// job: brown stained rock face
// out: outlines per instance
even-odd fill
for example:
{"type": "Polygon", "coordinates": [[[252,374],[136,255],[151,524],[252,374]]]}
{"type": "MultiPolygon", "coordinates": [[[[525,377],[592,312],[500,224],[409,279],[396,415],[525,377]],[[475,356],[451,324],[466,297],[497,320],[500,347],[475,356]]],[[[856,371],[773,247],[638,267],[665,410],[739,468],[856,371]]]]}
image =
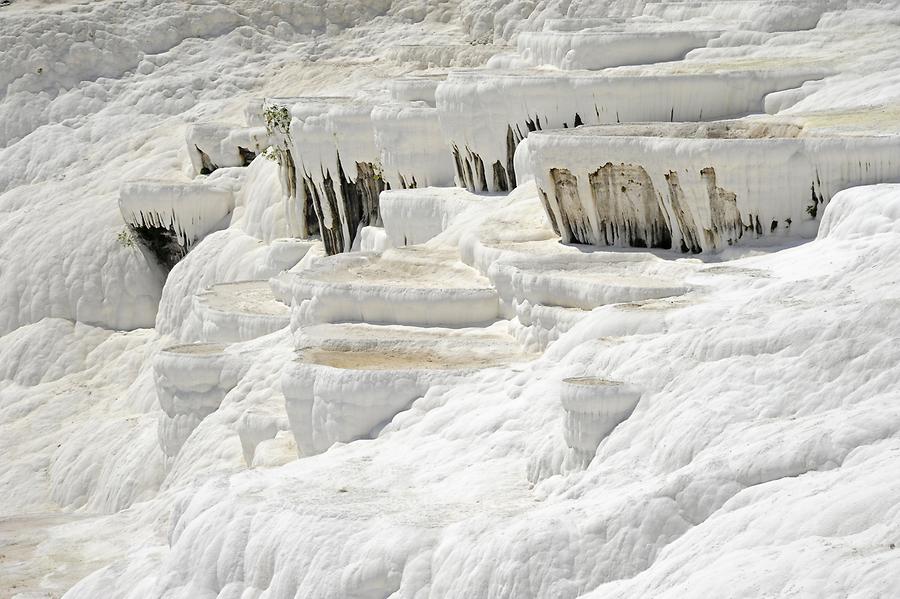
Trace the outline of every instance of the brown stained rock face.
{"type": "Polygon", "coordinates": [[[403,175],[398,173],[398,177],[400,181],[401,187],[403,189],[416,189],[418,185],[415,176],[410,177],[408,181],[403,175]]]}
{"type": "MultiPolygon", "coordinates": [[[[740,214],[738,210],[735,193],[717,186],[715,169],[710,166],[700,171],[702,180],[706,183],[709,202],[711,226],[713,230],[704,230],[708,248],[716,248],[723,241],[729,245],[736,243],[743,234],[744,228],[740,214]]],[[[757,219],[756,227],[758,234],[763,233],[757,219]]]]}
{"type": "Polygon", "coordinates": [[[703,249],[700,240],[700,231],[687,204],[676,173],[671,171],[665,175],[668,186],[669,199],[682,236],[682,252],[700,253],[703,249]]]}
{"type": "Polygon", "coordinates": [[[300,237],[307,238],[319,233],[319,222],[315,204],[309,190],[310,182],[304,177],[303,184],[305,193],[298,195],[297,180],[297,169],[290,149],[281,148],[277,150],[276,156],[281,168],[279,169],[283,191],[291,202],[300,202],[300,210],[305,214],[305,230],[300,231],[300,237]]]}
{"type": "Polygon", "coordinates": [[[524,137],[517,126],[515,132],[510,124],[508,126],[506,143],[507,149],[507,154],[506,167],[509,189],[514,189],[517,185],[517,178],[515,170],[514,160],[515,150],[524,137]]]}
{"type": "Polygon", "coordinates": [[[507,179],[506,172],[499,160],[493,164],[493,182],[495,190],[504,191],[509,191],[509,185],[507,179]]]}
{"type": "Polygon", "coordinates": [[[540,199],[541,199],[543,207],[549,219],[554,232],[558,235],[560,235],[561,231],[553,211],[550,206],[548,198],[546,193],[542,190],[538,189],[540,199]]]}
{"type": "Polygon", "coordinates": [[[487,191],[489,190],[486,179],[483,161],[479,155],[466,148],[465,151],[465,156],[461,153],[458,147],[453,145],[453,155],[458,179],[463,186],[475,193],[487,191]]]}
{"type": "Polygon", "coordinates": [[[304,187],[314,206],[320,228],[320,234],[327,254],[332,255],[345,251],[343,232],[338,209],[338,200],[330,173],[326,172],[322,186],[317,186],[308,174],[304,176],[304,187]]]}
{"type": "Polygon", "coordinates": [[[361,207],[360,219],[356,227],[351,227],[351,235],[356,236],[352,233],[360,226],[382,226],[379,208],[379,201],[380,193],[388,187],[383,178],[372,163],[366,162],[356,162],[357,171],[356,178],[353,184],[355,188],[351,202],[361,207]]]}
{"type": "Polygon", "coordinates": [[[372,163],[364,162],[356,162],[356,178],[351,180],[346,177],[338,155],[338,193],[330,172],[325,171],[323,184],[320,189],[308,175],[304,175],[304,186],[305,196],[310,199],[316,216],[324,246],[328,256],[350,250],[361,226],[381,226],[379,206],[380,192],[386,189],[386,184],[380,174],[372,163]],[[345,245],[344,226],[349,234],[349,246],[345,245]]]}
{"type": "Polygon", "coordinates": [[[599,223],[604,235],[603,241],[608,245],[626,245],[632,247],[641,247],[667,249],[672,247],[671,230],[662,209],[660,197],[657,193],[647,172],[640,165],[608,163],[590,175],[590,184],[599,223]]]}
{"type": "Polygon", "coordinates": [[[567,232],[570,238],[569,240],[577,243],[588,244],[594,243],[591,226],[578,194],[577,179],[568,169],[551,169],[550,174],[553,183],[561,217],[560,232],[565,237],[563,232],[567,232]]]}

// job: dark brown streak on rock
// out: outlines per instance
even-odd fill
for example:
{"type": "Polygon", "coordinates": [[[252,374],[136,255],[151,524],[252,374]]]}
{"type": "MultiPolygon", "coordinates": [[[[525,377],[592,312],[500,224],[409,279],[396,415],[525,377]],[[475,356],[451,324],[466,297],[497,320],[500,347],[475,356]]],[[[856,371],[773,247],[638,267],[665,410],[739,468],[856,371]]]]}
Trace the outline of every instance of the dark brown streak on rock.
{"type": "Polygon", "coordinates": [[[647,172],[640,165],[608,163],[590,175],[591,190],[598,217],[599,225],[603,229],[606,245],[624,244],[633,247],[644,247],[664,249],[671,249],[672,245],[671,229],[663,211],[659,194],[657,193],[647,172]]]}

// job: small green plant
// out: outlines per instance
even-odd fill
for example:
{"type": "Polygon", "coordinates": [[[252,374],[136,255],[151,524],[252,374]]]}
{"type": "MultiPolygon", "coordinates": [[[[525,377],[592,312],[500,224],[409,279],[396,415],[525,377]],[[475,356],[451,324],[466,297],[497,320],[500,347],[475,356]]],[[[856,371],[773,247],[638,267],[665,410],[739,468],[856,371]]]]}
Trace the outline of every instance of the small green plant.
{"type": "Polygon", "coordinates": [[[133,234],[127,227],[117,234],[117,240],[123,248],[132,248],[135,244],[135,240],[133,234]]]}
{"type": "Polygon", "coordinates": [[[266,128],[269,135],[280,134],[284,136],[285,140],[290,140],[290,127],[291,115],[289,109],[285,106],[274,104],[266,106],[264,110],[264,115],[266,123],[266,128]]]}
{"type": "Polygon", "coordinates": [[[273,146],[269,146],[261,153],[266,159],[280,164],[281,160],[281,155],[280,151],[273,146]]]}

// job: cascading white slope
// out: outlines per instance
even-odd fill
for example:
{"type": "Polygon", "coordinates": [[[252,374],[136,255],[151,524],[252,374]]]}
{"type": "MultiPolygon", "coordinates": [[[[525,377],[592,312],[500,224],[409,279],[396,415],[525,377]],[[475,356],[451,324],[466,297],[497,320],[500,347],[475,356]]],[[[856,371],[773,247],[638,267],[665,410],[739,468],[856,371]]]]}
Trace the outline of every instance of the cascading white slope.
{"type": "Polygon", "coordinates": [[[897,399],[900,188],[845,186],[891,179],[900,135],[896,2],[552,0],[541,3],[324,1],[209,4],[98,2],[75,7],[15,0],[0,15],[0,176],[0,333],[0,396],[0,595],[132,598],[554,597],[889,596],[898,566],[897,399]],[[215,200],[164,207],[171,229],[198,234],[165,281],[123,232],[114,194],[127,179],[185,180],[231,193],[221,231],[206,230],[215,200]],[[776,122],[804,122],[801,134],[753,135],[753,119],[738,120],[733,138],[716,134],[717,124],[660,124],[571,129],[576,123],[613,123],[616,108],[631,119],[704,120],[767,110],[776,122]],[[613,234],[648,241],[668,226],[673,248],[607,248],[569,242],[599,242],[608,197],[615,197],[613,234]],[[750,249],[732,245],[717,209],[733,199],[738,216],[725,221],[764,232],[750,249]],[[589,72],[552,67],[603,66],[581,50],[607,44],[609,61],[683,60],[589,72]],[[723,32],[676,48],[666,43],[691,31],[723,32]],[[641,165],[655,192],[637,193],[639,169],[615,169],[622,164],[641,165]],[[455,171],[460,183],[507,193],[483,194],[449,186],[455,171]],[[630,43],[650,35],[662,56],[630,43]],[[562,221],[578,212],[580,226],[553,230],[562,221]]]}

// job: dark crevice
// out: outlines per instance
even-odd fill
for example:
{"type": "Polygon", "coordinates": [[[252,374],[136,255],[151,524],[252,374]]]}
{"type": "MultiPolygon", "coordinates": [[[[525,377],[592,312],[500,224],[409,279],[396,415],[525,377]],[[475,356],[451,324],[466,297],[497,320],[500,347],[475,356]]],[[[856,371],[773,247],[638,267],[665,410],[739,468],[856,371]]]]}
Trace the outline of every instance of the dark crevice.
{"type": "Polygon", "coordinates": [[[346,176],[338,153],[337,158],[338,172],[337,193],[335,187],[335,183],[329,171],[323,171],[323,183],[320,189],[308,175],[304,175],[304,193],[311,199],[326,253],[330,255],[349,251],[361,228],[365,226],[380,226],[382,223],[379,210],[379,195],[388,187],[372,163],[364,162],[356,162],[356,179],[350,179],[346,176]]]}
{"type": "Polygon", "coordinates": [[[195,144],[195,148],[200,155],[201,159],[201,167],[200,174],[204,175],[208,175],[214,171],[219,168],[216,164],[211,161],[210,157],[197,146],[195,144]]]}
{"type": "Polygon", "coordinates": [[[246,148],[238,146],[238,151],[240,155],[242,164],[243,167],[249,166],[256,157],[256,153],[246,148]]]}
{"type": "Polygon", "coordinates": [[[173,226],[156,226],[145,223],[139,226],[129,225],[130,230],[134,233],[138,240],[156,259],[166,272],[170,271],[186,254],[188,249],[180,244],[181,238],[173,226]]]}

